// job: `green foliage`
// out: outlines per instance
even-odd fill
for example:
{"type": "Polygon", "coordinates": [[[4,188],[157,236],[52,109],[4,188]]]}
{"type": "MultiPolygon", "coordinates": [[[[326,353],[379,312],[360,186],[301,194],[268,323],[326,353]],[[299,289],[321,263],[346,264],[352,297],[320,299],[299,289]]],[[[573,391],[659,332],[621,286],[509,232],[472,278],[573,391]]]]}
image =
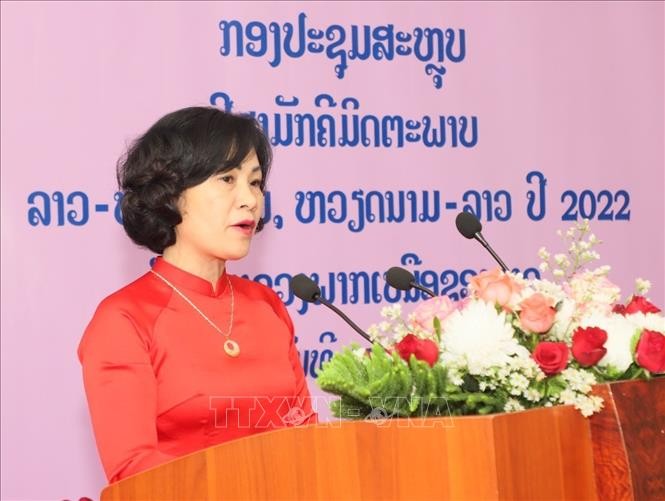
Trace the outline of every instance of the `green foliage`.
{"type": "Polygon", "coordinates": [[[350,419],[481,414],[502,411],[508,395],[495,392],[491,394],[478,391],[478,382],[473,378],[467,378],[462,386],[450,384],[446,369],[439,364],[432,367],[412,356],[407,364],[397,353],[388,353],[376,343],[369,354],[358,355],[358,347],[353,345],[344,349],[323,365],[316,381],[323,390],[342,397],[330,405],[334,416],[350,419]]]}
{"type": "Polygon", "coordinates": [[[441,322],[437,316],[434,316],[433,321],[433,327],[435,335],[436,335],[437,343],[440,343],[441,339],[441,335],[442,331],[441,322]]]}

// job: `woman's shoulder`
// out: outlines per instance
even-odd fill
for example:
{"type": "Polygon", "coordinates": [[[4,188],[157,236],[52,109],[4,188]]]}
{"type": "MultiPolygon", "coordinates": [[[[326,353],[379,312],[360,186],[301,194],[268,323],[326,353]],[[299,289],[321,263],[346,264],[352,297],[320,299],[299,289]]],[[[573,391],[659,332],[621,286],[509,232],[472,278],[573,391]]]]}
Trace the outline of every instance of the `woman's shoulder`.
{"type": "Polygon", "coordinates": [[[148,309],[152,309],[166,306],[171,296],[172,290],[164,287],[159,287],[160,284],[151,273],[148,272],[135,280],[105,297],[99,304],[97,311],[106,312],[122,312],[128,314],[139,314],[148,309]]]}
{"type": "Polygon", "coordinates": [[[133,342],[138,341],[147,348],[151,342],[151,331],[157,319],[169,302],[171,295],[171,291],[158,285],[149,272],[137,279],[105,297],[98,305],[82,336],[79,351],[93,342],[97,344],[120,343],[127,341],[133,342]]]}

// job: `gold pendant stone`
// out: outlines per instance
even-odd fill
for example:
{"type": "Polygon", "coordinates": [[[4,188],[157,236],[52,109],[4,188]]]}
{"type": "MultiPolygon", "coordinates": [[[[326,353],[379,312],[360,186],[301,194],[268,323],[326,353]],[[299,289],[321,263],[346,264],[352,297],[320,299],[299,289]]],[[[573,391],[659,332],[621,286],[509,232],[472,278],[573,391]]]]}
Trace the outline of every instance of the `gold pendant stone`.
{"type": "Polygon", "coordinates": [[[226,354],[232,357],[236,357],[239,355],[240,351],[239,345],[234,341],[229,339],[224,342],[223,348],[226,353],[226,354]]]}

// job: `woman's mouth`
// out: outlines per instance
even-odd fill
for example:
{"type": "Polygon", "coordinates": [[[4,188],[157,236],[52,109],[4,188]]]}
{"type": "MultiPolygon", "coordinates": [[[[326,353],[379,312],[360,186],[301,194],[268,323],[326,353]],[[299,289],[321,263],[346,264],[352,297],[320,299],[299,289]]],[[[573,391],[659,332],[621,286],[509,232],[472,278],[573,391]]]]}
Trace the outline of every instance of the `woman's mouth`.
{"type": "Polygon", "coordinates": [[[244,220],[232,225],[232,227],[248,235],[252,235],[256,226],[256,222],[252,220],[244,220]]]}

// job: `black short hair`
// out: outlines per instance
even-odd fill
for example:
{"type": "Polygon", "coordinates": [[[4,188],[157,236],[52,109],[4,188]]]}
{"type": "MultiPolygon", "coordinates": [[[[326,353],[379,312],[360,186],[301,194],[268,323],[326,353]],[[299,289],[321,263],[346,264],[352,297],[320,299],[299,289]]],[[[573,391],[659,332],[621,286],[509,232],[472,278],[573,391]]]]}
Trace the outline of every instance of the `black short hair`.
{"type": "MultiPolygon", "coordinates": [[[[271,146],[256,120],[250,116],[227,113],[215,107],[189,107],[169,113],[156,122],[146,133],[135,141],[117,164],[118,183],[123,195],[121,206],[124,228],[129,237],[137,244],[160,254],[176,241],[175,228],[182,220],[177,203],[182,192],[203,182],[211,176],[239,166],[251,151],[255,151],[263,174],[261,188],[263,192],[272,160],[271,146]]],[[[263,228],[262,218],[257,227],[257,232],[263,228]]]]}

